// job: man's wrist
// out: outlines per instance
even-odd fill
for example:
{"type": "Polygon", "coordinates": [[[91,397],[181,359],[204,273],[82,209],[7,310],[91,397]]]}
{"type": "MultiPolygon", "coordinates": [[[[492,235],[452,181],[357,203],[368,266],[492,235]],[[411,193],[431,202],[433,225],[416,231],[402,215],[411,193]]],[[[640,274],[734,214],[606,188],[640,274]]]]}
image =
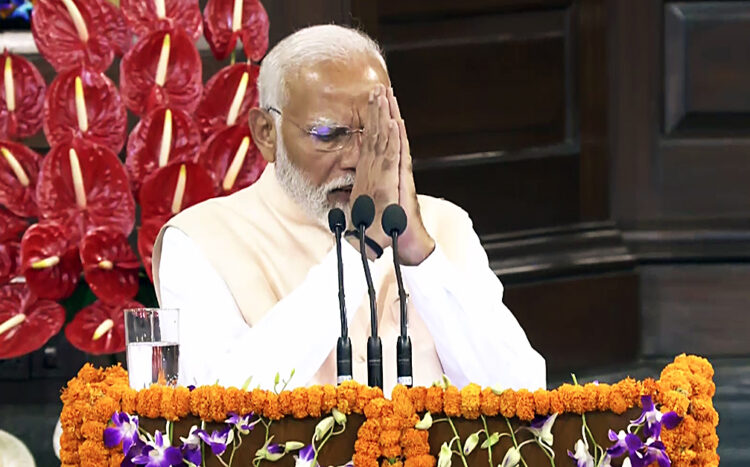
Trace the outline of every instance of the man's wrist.
{"type": "Polygon", "coordinates": [[[407,266],[417,266],[430,256],[435,249],[436,243],[433,238],[428,235],[426,235],[414,241],[401,243],[399,245],[399,258],[402,265],[407,266]]]}

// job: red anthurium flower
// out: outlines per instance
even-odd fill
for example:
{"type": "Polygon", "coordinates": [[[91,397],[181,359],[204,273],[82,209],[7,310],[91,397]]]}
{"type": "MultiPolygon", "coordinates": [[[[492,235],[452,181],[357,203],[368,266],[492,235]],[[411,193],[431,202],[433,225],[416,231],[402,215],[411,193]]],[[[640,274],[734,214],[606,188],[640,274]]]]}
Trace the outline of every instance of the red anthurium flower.
{"type": "Polygon", "coordinates": [[[24,217],[32,217],[37,215],[36,196],[35,191],[42,157],[30,149],[21,144],[8,141],[0,141],[0,203],[6,207],[16,215],[24,217]]]}
{"type": "Polygon", "coordinates": [[[30,224],[25,219],[15,215],[0,205],[0,242],[20,241],[23,234],[30,224]]]}
{"type": "Polygon", "coordinates": [[[219,60],[226,59],[234,49],[238,38],[242,41],[246,57],[257,62],[261,60],[268,48],[269,21],[267,13],[259,0],[208,0],[204,12],[204,28],[206,38],[215,57],[219,60]]]}
{"type": "Polygon", "coordinates": [[[102,301],[108,303],[119,303],[132,298],[137,294],[139,286],[138,277],[140,263],[129,245],[127,237],[120,231],[109,227],[101,227],[90,231],[83,238],[80,250],[80,256],[83,266],[85,279],[93,292],[102,301]]]}
{"type": "Polygon", "coordinates": [[[75,239],[80,239],[88,230],[101,226],[112,226],[126,234],[131,231],[134,223],[135,203],[130,191],[127,176],[124,167],[115,154],[109,148],[76,139],[54,147],[44,158],[37,188],[37,197],[40,213],[43,219],[57,220],[68,227],[75,239]]]}
{"type": "Polygon", "coordinates": [[[39,0],[34,3],[33,19],[31,24],[34,40],[42,56],[59,72],[69,67],[84,64],[97,71],[106,71],[114,57],[114,48],[110,44],[106,23],[110,19],[96,0],[39,0]]]}
{"type": "Polygon", "coordinates": [[[65,329],[65,334],[68,340],[73,346],[82,351],[93,355],[110,354],[124,351],[126,347],[124,324],[124,310],[134,308],[144,308],[140,303],[128,299],[114,304],[108,304],[101,301],[97,301],[79,311],[65,329]]]}
{"type": "Polygon", "coordinates": [[[141,38],[138,42],[123,58],[120,68],[120,82],[122,95],[126,106],[135,113],[141,116],[158,107],[166,107],[177,108],[192,113],[197,106],[202,92],[202,61],[192,40],[181,27],[170,30],[159,30],[141,38]]]}
{"type": "Polygon", "coordinates": [[[198,40],[202,32],[202,18],[198,3],[194,0],[121,0],[120,6],[130,27],[139,36],[145,36],[154,31],[162,29],[174,29],[181,26],[194,41],[198,40]]]}
{"type": "Polygon", "coordinates": [[[258,103],[258,94],[256,84],[259,67],[253,64],[239,63],[224,68],[214,75],[206,84],[203,95],[196,111],[196,119],[202,135],[205,139],[217,131],[237,123],[246,123],[249,110],[258,103]]]}
{"type": "Polygon", "coordinates": [[[0,359],[6,359],[15,358],[32,352],[42,347],[48,340],[59,332],[65,321],[65,311],[63,307],[54,301],[37,299],[24,283],[13,283],[0,287],[0,359]]]}
{"type": "Polygon", "coordinates": [[[27,60],[21,56],[11,54],[6,49],[0,57],[0,107],[0,139],[21,139],[34,135],[41,128],[42,120],[42,111],[46,87],[45,82],[38,70],[27,60]]]}
{"type": "Polygon", "coordinates": [[[113,82],[102,73],[81,67],[74,67],[57,75],[50,87],[45,100],[44,113],[44,131],[51,147],[77,137],[105,146],[117,153],[121,150],[125,140],[127,128],[127,113],[120,96],[113,82]]]}
{"type": "Polygon", "coordinates": [[[101,226],[111,226],[127,234],[133,229],[135,214],[135,202],[129,188],[129,184],[125,168],[115,154],[105,147],[76,139],[54,147],[44,158],[37,187],[37,200],[41,217],[47,220],[54,220],[66,226],[76,242],[89,230],[101,226]]]}
{"type": "Polygon", "coordinates": [[[101,24],[97,24],[97,27],[104,29],[104,33],[117,56],[121,57],[130,49],[133,39],[133,35],[127,24],[126,19],[121,8],[116,6],[108,0],[96,0],[96,4],[102,11],[102,15],[107,19],[101,24]]]}
{"type": "Polygon", "coordinates": [[[137,242],[139,252],[149,279],[153,282],[152,265],[152,256],[154,243],[162,227],[170,217],[153,217],[148,219],[144,219],[141,226],[138,230],[138,238],[137,242]]]}
{"type": "Polygon", "coordinates": [[[129,137],[127,147],[127,158],[125,164],[134,192],[137,193],[145,177],[157,169],[170,164],[193,161],[200,151],[201,137],[199,131],[189,114],[177,109],[161,108],[152,111],[136,125],[129,137]]]}
{"type": "Polygon", "coordinates": [[[17,242],[8,242],[6,243],[0,243],[0,285],[3,285],[7,283],[12,279],[20,274],[20,244],[17,242]]]}
{"type": "Polygon", "coordinates": [[[252,140],[248,125],[244,121],[233,126],[224,129],[211,136],[202,146],[198,162],[208,170],[219,193],[223,195],[229,194],[251,185],[259,178],[266,166],[266,162],[252,140]]]}
{"type": "Polygon", "coordinates": [[[54,300],[59,300],[70,296],[75,289],[81,275],[81,263],[76,245],[72,242],[68,233],[62,225],[52,222],[44,222],[30,226],[24,235],[21,242],[21,268],[27,284],[32,292],[39,297],[54,300]]]}
{"type": "Polygon", "coordinates": [[[183,163],[163,167],[147,177],[144,182],[139,194],[142,219],[159,218],[166,219],[193,205],[210,198],[216,195],[212,178],[204,168],[195,163],[183,163]]]}

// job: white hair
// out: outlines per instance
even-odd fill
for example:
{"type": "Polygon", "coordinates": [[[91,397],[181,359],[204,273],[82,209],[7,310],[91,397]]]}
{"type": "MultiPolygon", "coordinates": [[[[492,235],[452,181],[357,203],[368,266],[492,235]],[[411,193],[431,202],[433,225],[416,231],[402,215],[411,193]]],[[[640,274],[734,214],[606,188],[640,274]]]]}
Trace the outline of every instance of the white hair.
{"type": "Polygon", "coordinates": [[[301,67],[315,62],[331,60],[345,60],[357,53],[368,54],[378,59],[383,66],[387,70],[381,49],[375,41],[364,33],[351,28],[331,24],[312,26],[299,30],[280,41],[263,59],[257,81],[259,96],[259,104],[261,108],[275,107],[280,110],[286,105],[288,96],[287,77],[301,67]]]}

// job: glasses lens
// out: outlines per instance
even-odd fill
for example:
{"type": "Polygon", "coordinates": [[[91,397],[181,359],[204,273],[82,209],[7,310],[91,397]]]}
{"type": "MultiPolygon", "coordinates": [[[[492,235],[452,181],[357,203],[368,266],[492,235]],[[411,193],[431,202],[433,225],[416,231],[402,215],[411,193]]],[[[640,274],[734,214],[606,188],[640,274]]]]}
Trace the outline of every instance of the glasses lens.
{"type": "Polygon", "coordinates": [[[342,128],[319,127],[313,129],[310,134],[314,146],[316,150],[324,152],[332,152],[340,150],[348,144],[352,137],[352,133],[348,128],[340,127],[342,128]]]}

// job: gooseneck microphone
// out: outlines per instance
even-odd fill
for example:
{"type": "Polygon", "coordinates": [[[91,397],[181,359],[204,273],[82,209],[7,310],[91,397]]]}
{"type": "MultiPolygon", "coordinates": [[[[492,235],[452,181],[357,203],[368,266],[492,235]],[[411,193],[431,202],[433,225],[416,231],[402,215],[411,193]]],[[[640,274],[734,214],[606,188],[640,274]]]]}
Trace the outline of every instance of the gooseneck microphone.
{"type": "Polygon", "coordinates": [[[366,251],[365,231],[373,222],[375,214],[375,207],[372,198],[366,195],[360,195],[355,201],[352,208],[352,221],[358,232],[361,256],[367,284],[371,315],[371,335],[368,339],[367,348],[368,370],[368,386],[383,388],[382,347],[382,343],[378,335],[377,326],[377,317],[376,298],[366,251]]]}
{"type": "Polygon", "coordinates": [[[384,232],[392,238],[392,252],[400,304],[400,335],[397,341],[397,383],[409,387],[413,386],[412,359],[412,351],[411,340],[407,333],[407,303],[405,290],[403,286],[398,249],[398,237],[405,231],[407,223],[407,217],[403,209],[398,204],[392,204],[385,208],[382,217],[382,225],[384,232]]]}
{"type": "Polygon", "coordinates": [[[352,380],[353,376],[352,365],[352,350],[351,341],[348,335],[348,327],[345,303],[341,238],[346,226],[346,220],[344,212],[338,208],[334,208],[329,211],[328,218],[330,230],[335,234],[338,272],[338,294],[340,314],[341,330],[341,335],[338,340],[337,345],[337,382],[340,384],[345,381],[352,380]]]}

